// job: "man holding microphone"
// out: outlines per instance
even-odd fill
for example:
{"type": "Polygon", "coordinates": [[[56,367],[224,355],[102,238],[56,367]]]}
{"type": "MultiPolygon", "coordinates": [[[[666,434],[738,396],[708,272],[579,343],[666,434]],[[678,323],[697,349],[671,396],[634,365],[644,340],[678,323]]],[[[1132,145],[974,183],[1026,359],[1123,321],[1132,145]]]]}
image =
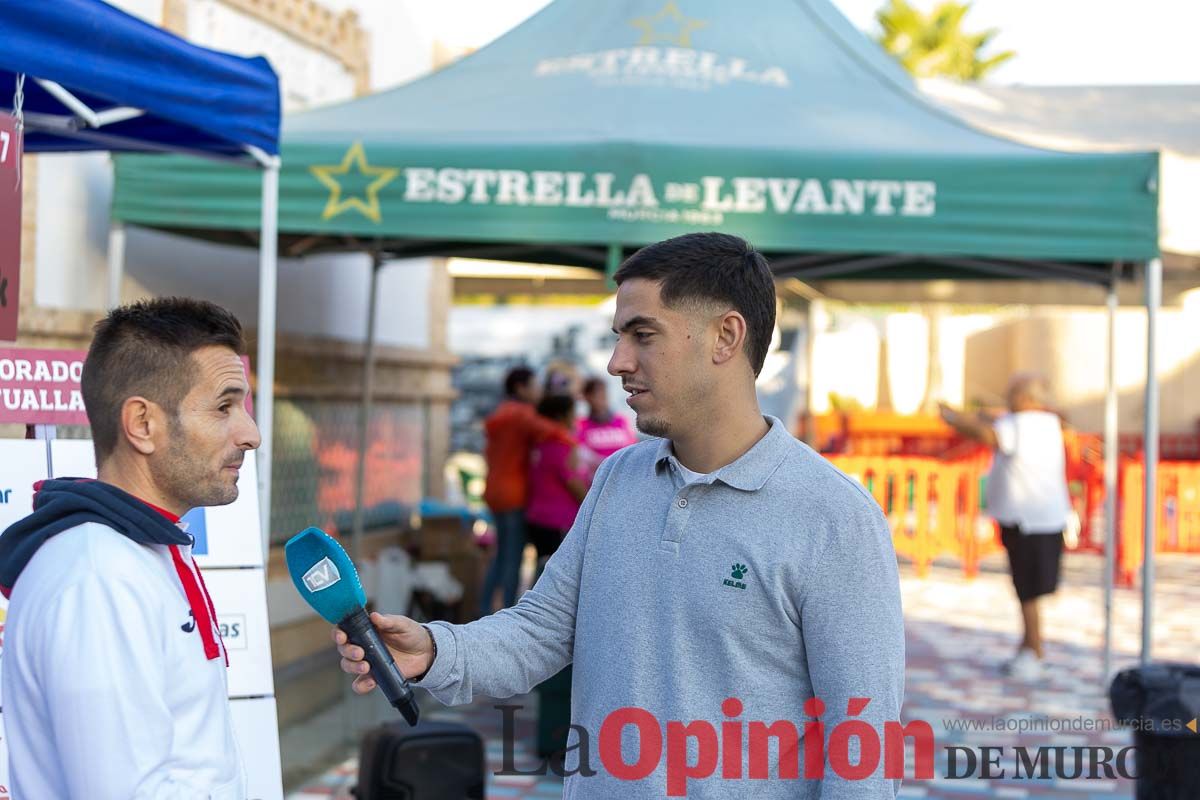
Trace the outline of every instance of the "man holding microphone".
{"type": "Polygon", "coordinates": [[[55,479],[38,484],[33,513],[0,534],[0,589],[10,598],[5,635],[2,691],[13,799],[84,798],[91,800],[245,800],[245,779],[228,709],[225,653],[212,603],[192,554],[193,539],[178,522],[191,507],[231,504],[238,496],[238,471],[247,453],[259,446],[259,432],[244,403],[249,389],[241,356],[244,346],[241,325],[230,312],[204,301],[165,297],[115,309],[98,324],[83,368],[81,388],[93,435],[99,480],[55,479]]]}
{"type": "MultiPolygon", "coordinates": [[[[642,248],[614,276],[619,287],[613,328],[618,337],[608,372],[621,377],[641,432],[660,438],[622,449],[602,463],[573,526],[534,587],[512,608],[460,627],[435,621],[427,628],[401,616],[372,615],[401,672],[448,705],[469,702],[476,693],[499,698],[525,692],[573,662],[572,721],[596,737],[605,718],[620,708],[642,708],[658,720],[701,720],[720,727],[728,715],[748,720],[790,720],[800,728],[819,697],[826,731],[852,716],[883,732],[883,722],[898,720],[903,689],[904,641],[897,568],[890,532],[880,509],[863,489],[759,411],[755,388],[775,323],[775,287],[765,259],[743,240],[720,233],[685,235],[642,248]]],[[[899,784],[880,770],[851,782],[826,767],[823,780],[785,780],[775,769],[765,782],[718,771],[686,785],[691,798],[728,798],[738,792],[758,798],[894,798],[899,784]]],[[[578,799],[663,797],[664,769],[661,763],[643,779],[625,780],[601,769],[594,775],[567,774],[563,796],[578,799]]],[[[336,628],[333,637],[360,694],[375,687],[362,653],[336,628]]],[[[638,758],[637,728],[625,727],[621,737],[626,765],[638,758]]]]}

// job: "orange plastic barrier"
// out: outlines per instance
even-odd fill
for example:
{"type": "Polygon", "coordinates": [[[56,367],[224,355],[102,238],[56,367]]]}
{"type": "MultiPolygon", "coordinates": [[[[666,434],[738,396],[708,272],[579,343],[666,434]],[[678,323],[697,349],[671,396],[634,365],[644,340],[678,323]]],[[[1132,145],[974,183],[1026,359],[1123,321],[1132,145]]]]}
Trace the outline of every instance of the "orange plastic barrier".
{"type": "MultiPolygon", "coordinates": [[[[1200,463],[1193,461],[1161,461],[1158,470],[1155,504],[1157,511],[1155,552],[1200,553],[1200,463]]],[[[1142,565],[1144,554],[1144,465],[1141,461],[1124,460],[1119,470],[1120,488],[1119,528],[1116,555],[1118,584],[1130,586],[1142,565]]]]}
{"type": "MultiPolygon", "coordinates": [[[[960,559],[967,576],[976,574],[980,558],[999,547],[993,524],[981,511],[980,485],[990,463],[990,454],[980,446],[964,441],[937,417],[867,412],[824,414],[810,419],[818,448],[839,468],[861,480],[888,515],[897,553],[911,559],[922,575],[934,559],[944,555],[960,559]]],[[[1158,513],[1156,552],[1200,553],[1200,461],[1180,459],[1200,459],[1200,433],[1163,435],[1160,440],[1161,457],[1155,503],[1158,513]]],[[[1065,430],[1066,478],[1081,528],[1075,549],[1104,552],[1104,468],[1102,436],[1065,430]]],[[[1122,434],[1119,441],[1120,450],[1116,579],[1120,585],[1131,585],[1143,559],[1143,466],[1139,460],[1142,437],[1122,434]]]]}
{"type": "MultiPolygon", "coordinates": [[[[1162,434],[1159,439],[1159,458],[1170,460],[1187,460],[1200,459],[1200,433],[1176,433],[1174,434],[1162,434]]],[[[1120,455],[1132,457],[1141,457],[1144,447],[1144,437],[1140,434],[1119,434],[1118,439],[1118,447],[1120,455]]]]}
{"type": "Polygon", "coordinates": [[[812,426],[814,445],[820,452],[865,456],[891,456],[895,455],[930,456],[944,458],[971,455],[975,449],[974,445],[963,446],[965,441],[936,415],[903,415],[894,413],[861,411],[857,412],[838,412],[807,418],[800,416],[797,427],[797,436],[802,439],[807,426],[812,426]]]}
{"type": "Polygon", "coordinates": [[[1066,464],[1066,474],[1072,505],[1080,521],[1079,539],[1074,549],[1098,552],[1103,552],[1104,538],[1104,477],[1103,440],[1100,436],[1082,433],[1068,429],[1064,433],[1066,464]]]}
{"type": "Polygon", "coordinates": [[[879,503],[890,522],[896,554],[909,558],[920,575],[924,575],[935,558],[949,556],[959,559],[967,576],[977,575],[981,557],[999,548],[994,524],[981,514],[980,483],[988,465],[988,456],[984,455],[950,461],[918,456],[883,457],[834,455],[826,456],[833,464],[862,483],[879,503]]]}

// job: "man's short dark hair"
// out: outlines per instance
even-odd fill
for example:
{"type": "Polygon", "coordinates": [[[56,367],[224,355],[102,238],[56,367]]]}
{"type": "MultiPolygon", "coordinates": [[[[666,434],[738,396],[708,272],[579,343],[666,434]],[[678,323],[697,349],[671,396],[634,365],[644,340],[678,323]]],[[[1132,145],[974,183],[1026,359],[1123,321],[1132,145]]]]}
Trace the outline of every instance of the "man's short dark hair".
{"type": "Polygon", "coordinates": [[[191,389],[195,379],[195,364],[191,356],[194,351],[207,346],[223,346],[241,355],[246,350],[241,324],[233,314],[221,307],[207,301],[177,297],[166,297],[141,301],[114,309],[95,326],[93,339],[82,369],[81,391],[92,431],[97,463],[101,463],[115,450],[121,430],[121,410],[125,401],[132,396],[141,396],[157,404],[174,417],[178,414],[180,403],[191,389]]]}
{"type": "Polygon", "coordinates": [[[533,369],[523,366],[512,368],[505,377],[504,386],[505,394],[509,397],[514,397],[519,388],[528,384],[534,377],[533,369]]]}
{"type": "Polygon", "coordinates": [[[663,306],[674,309],[694,303],[726,305],[741,314],[747,322],[746,354],[756,376],[761,371],[774,329],[776,308],[774,280],[765,257],[744,240],[732,235],[709,232],[682,235],[646,246],[629,257],[616,272],[614,279],[617,286],[629,279],[640,278],[661,283],[660,294],[663,306]]]}
{"type": "Polygon", "coordinates": [[[574,411],[575,401],[570,396],[553,394],[544,396],[539,402],[536,409],[538,414],[549,419],[560,421],[565,420],[574,411]]]}

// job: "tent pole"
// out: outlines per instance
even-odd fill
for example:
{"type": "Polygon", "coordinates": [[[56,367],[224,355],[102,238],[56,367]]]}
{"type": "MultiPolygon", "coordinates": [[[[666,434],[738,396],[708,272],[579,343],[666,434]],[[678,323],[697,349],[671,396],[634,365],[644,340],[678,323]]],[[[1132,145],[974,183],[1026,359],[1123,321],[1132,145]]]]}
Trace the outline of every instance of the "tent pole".
{"type": "Polygon", "coordinates": [[[614,280],[614,276],[618,270],[621,264],[623,255],[623,249],[620,243],[610,243],[607,248],[606,253],[606,265],[605,270],[606,284],[608,288],[615,291],[616,287],[614,280]]]}
{"type": "Polygon", "coordinates": [[[1141,662],[1144,666],[1152,660],[1152,646],[1154,563],[1158,503],[1156,481],[1159,456],[1159,392],[1156,362],[1157,327],[1162,285],[1162,259],[1156,258],[1147,262],[1145,270],[1145,301],[1147,313],[1147,352],[1144,409],[1144,536],[1141,662]]]}
{"type": "Polygon", "coordinates": [[[1115,375],[1116,320],[1118,307],[1117,283],[1120,265],[1114,262],[1112,269],[1112,275],[1107,291],[1107,359],[1105,380],[1104,433],[1104,474],[1105,496],[1104,521],[1104,573],[1103,592],[1104,614],[1102,677],[1106,685],[1111,674],[1112,660],[1113,591],[1115,559],[1118,453],[1118,402],[1115,375]]]}
{"type": "Polygon", "coordinates": [[[123,223],[114,219],[110,223],[108,242],[108,308],[113,309],[121,304],[121,296],[125,267],[126,231],[123,223]]]}
{"type": "Polygon", "coordinates": [[[364,528],[364,511],[366,468],[366,456],[368,448],[369,424],[372,409],[376,350],[376,333],[378,278],[383,262],[382,254],[378,250],[371,252],[371,259],[366,338],[362,380],[362,398],[360,410],[358,453],[356,472],[356,494],[352,528],[351,559],[361,571],[362,543],[364,528]]]}
{"type": "Polygon", "coordinates": [[[820,444],[817,439],[815,406],[817,397],[815,364],[817,345],[816,341],[824,312],[824,301],[819,298],[813,298],[808,301],[808,309],[806,317],[806,392],[804,437],[807,444],[815,448],[820,444]]]}
{"type": "Polygon", "coordinates": [[[261,225],[259,263],[259,288],[256,416],[261,440],[257,458],[261,532],[264,564],[268,558],[271,532],[270,522],[272,479],[273,422],[277,289],[278,193],[280,160],[276,156],[263,166],[262,182],[261,225]]]}

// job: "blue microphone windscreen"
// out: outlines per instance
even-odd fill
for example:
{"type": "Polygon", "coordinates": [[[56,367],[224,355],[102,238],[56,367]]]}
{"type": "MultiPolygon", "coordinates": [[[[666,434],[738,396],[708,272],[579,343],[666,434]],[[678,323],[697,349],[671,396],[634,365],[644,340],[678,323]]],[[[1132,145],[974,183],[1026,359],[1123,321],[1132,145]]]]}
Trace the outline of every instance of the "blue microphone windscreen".
{"type": "Polygon", "coordinates": [[[330,623],[336,624],[354,611],[365,606],[366,598],[358,573],[348,555],[338,542],[319,529],[311,527],[292,537],[285,545],[285,555],[290,575],[298,591],[308,604],[330,623]]]}

